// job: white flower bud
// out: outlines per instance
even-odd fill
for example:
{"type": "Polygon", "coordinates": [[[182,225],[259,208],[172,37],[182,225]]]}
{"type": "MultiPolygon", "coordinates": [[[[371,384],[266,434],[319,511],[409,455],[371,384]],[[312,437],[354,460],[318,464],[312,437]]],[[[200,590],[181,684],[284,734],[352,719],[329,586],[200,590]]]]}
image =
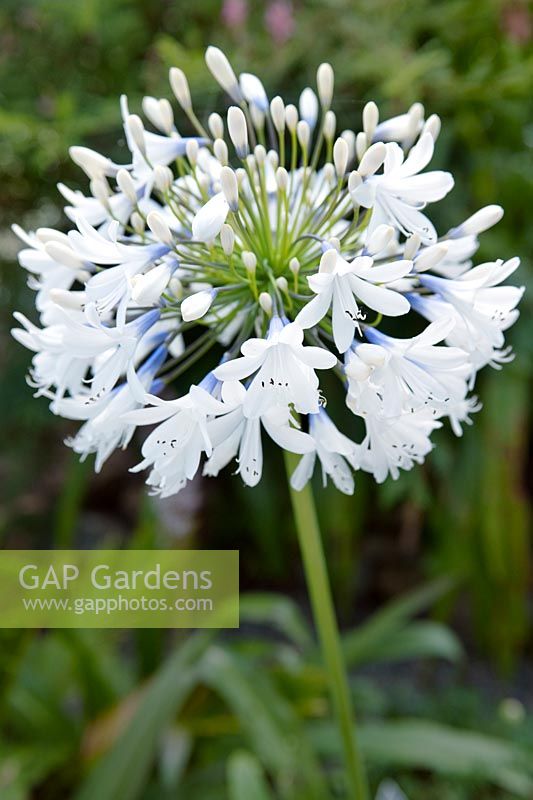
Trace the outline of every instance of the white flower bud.
{"type": "Polygon", "coordinates": [[[421,236],[417,233],[413,233],[406,241],[404,247],[404,258],[408,260],[413,260],[420,247],[421,241],[421,236]]]}
{"type": "Polygon", "coordinates": [[[335,135],[336,127],[336,116],[334,112],[328,109],[324,117],[324,123],[323,128],[324,136],[327,141],[332,141],[335,135]]]}
{"type": "Polygon", "coordinates": [[[372,139],[379,121],[379,111],[375,102],[369,101],[365,106],[363,110],[362,121],[363,119],[363,129],[367,139],[368,144],[372,143],[372,139]]]}
{"type": "Polygon", "coordinates": [[[279,154],[274,150],[269,150],[267,154],[268,159],[274,171],[278,168],[279,164],[279,154]]]}
{"type": "Polygon", "coordinates": [[[385,249],[392,239],[394,235],[394,229],[392,226],[385,224],[380,224],[373,232],[371,236],[370,236],[366,245],[366,250],[372,254],[378,253],[385,249]]]}
{"type": "Polygon", "coordinates": [[[250,275],[255,274],[256,269],[257,265],[257,259],[254,253],[247,251],[242,251],[242,258],[245,268],[250,275]]]}
{"type": "Polygon", "coordinates": [[[113,170],[110,171],[111,163],[110,159],[89,148],[78,146],[73,146],[69,148],[69,153],[72,160],[87,174],[89,178],[96,178],[106,174],[114,174],[113,170]]]}
{"type": "Polygon", "coordinates": [[[256,164],[255,157],[251,154],[249,154],[246,158],[246,162],[248,169],[250,173],[255,173],[256,169],[256,164]]]}
{"type": "Polygon", "coordinates": [[[185,322],[189,322],[199,319],[205,315],[211,306],[216,293],[212,290],[203,290],[191,295],[182,301],[180,309],[182,318],[185,322]]]}
{"type": "Polygon", "coordinates": [[[295,257],[294,257],[290,259],[289,266],[290,271],[296,276],[298,275],[300,268],[300,264],[299,260],[295,257]]]}
{"type": "Polygon", "coordinates": [[[299,99],[299,107],[300,117],[308,123],[311,129],[315,128],[318,116],[318,100],[316,94],[311,88],[307,87],[302,92],[299,99]]]}
{"type": "Polygon", "coordinates": [[[424,117],[424,106],[420,103],[414,103],[408,111],[407,113],[408,119],[405,141],[408,144],[412,142],[421,128],[424,117]]]}
{"type": "Polygon", "coordinates": [[[266,150],[264,146],[260,144],[257,144],[254,150],[255,159],[258,165],[261,166],[264,164],[267,156],[266,150]]]}
{"type": "Polygon", "coordinates": [[[264,113],[268,110],[268,99],[262,83],[258,77],[250,73],[242,73],[239,79],[241,91],[244,98],[250,106],[254,106],[264,113]]]}
{"type": "Polygon", "coordinates": [[[208,68],[215,79],[219,84],[230,96],[235,102],[240,103],[243,98],[236,76],[225,54],[218,48],[210,45],[206,50],[205,59],[208,68]]]}
{"type": "Polygon", "coordinates": [[[256,105],[250,105],[250,114],[254,127],[258,130],[262,130],[264,126],[265,117],[265,113],[260,110],[256,105]]]}
{"type": "Polygon", "coordinates": [[[296,132],[295,131],[298,120],[298,112],[296,108],[293,104],[288,104],[285,109],[285,119],[288,130],[292,133],[296,132]]]}
{"type": "Polygon", "coordinates": [[[194,139],[188,139],[186,143],[186,154],[187,158],[192,166],[196,165],[198,157],[199,147],[198,142],[194,139]]]}
{"type": "Polygon", "coordinates": [[[174,180],[174,176],[172,170],[167,166],[159,164],[154,168],[153,174],[155,187],[160,191],[164,193],[170,189],[174,180]]]}
{"type": "Polygon", "coordinates": [[[326,184],[333,185],[336,179],[336,175],[335,168],[331,162],[325,162],[323,169],[323,173],[326,184]]]}
{"type": "Polygon", "coordinates": [[[141,153],[141,154],[145,155],[146,149],[144,125],[140,117],[135,114],[130,114],[126,120],[126,127],[132,140],[141,153]]]}
{"type": "Polygon", "coordinates": [[[361,159],[358,169],[359,174],[364,177],[372,175],[380,168],[384,161],[387,152],[386,145],[382,142],[377,142],[369,147],[361,159]]]}
{"type": "Polygon", "coordinates": [[[238,168],[234,171],[236,172],[239,188],[240,188],[245,184],[248,179],[248,177],[245,169],[243,168],[238,168]]]}
{"type": "Polygon", "coordinates": [[[368,146],[367,138],[365,133],[361,131],[357,134],[356,139],[355,145],[356,149],[356,154],[359,161],[363,158],[365,152],[368,146]]]}
{"type": "Polygon", "coordinates": [[[334,249],[339,253],[340,253],[341,247],[340,239],[337,237],[333,236],[328,239],[328,242],[331,246],[334,249]]]}
{"type": "Polygon", "coordinates": [[[221,230],[222,226],[225,222],[229,209],[228,203],[223,193],[221,192],[215,195],[197,212],[192,221],[192,231],[194,239],[199,241],[208,242],[214,240],[221,230]]]}
{"type": "Polygon", "coordinates": [[[182,299],[184,291],[183,285],[179,278],[173,276],[169,283],[169,291],[178,299],[182,299]]]}
{"type": "Polygon", "coordinates": [[[58,263],[73,269],[76,270],[83,268],[84,263],[72,249],[69,245],[61,242],[51,241],[44,246],[45,251],[49,257],[58,263]]]}
{"type": "Polygon", "coordinates": [[[270,112],[273,124],[279,134],[285,130],[285,109],[283,101],[280,96],[275,96],[270,103],[270,112]]]}
{"type": "Polygon", "coordinates": [[[220,175],[220,179],[222,190],[232,212],[237,211],[239,199],[237,178],[234,170],[227,166],[223,166],[220,175]]]}
{"type": "Polygon", "coordinates": [[[424,248],[415,260],[414,265],[417,272],[421,272],[430,269],[440,262],[446,255],[449,248],[447,244],[443,242],[424,248]]]}
{"type": "Polygon", "coordinates": [[[136,211],[134,211],[131,216],[130,220],[132,228],[138,235],[142,235],[145,230],[145,219],[136,211]]]}
{"type": "Polygon", "coordinates": [[[303,150],[307,150],[309,144],[310,136],[310,128],[307,122],[301,119],[297,124],[297,136],[299,143],[303,150]]]}
{"type": "Polygon", "coordinates": [[[355,133],[348,129],[342,132],[341,136],[347,144],[348,148],[348,161],[351,162],[355,159],[355,133]]]}
{"type": "Polygon", "coordinates": [[[224,135],[224,124],[221,116],[217,113],[210,113],[208,120],[208,126],[211,133],[214,139],[223,139],[224,135]]]}
{"type": "Polygon", "coordinates": [[[137,196],[135,186],[129,172],[125,169],[120,169],[117,174],[116,178],[117,184],[121,192],[129,199],[132,204],[137,205],[137,196]]]}
{"type": "Polygon", "coordinates": [[[350,193],[352,193],[360,186],[362,182],[362,178],[358,172],[354,170],[350,173],[348,181],[348,188],[350,193]]]}
{"type": "Polygon", "coordinates": [[[229,134],[235,148],[237,154],[240,158],[244,158],[248,153],[248,134],[245,116],[242,110],[236,106],[232,106],[228,109],[227,120],[229,134]]]}
{"type": "Polygon", "coordinates": [[[289,179],[288,173],[286,169],[282,167],[278,167],[276,171],[276,182],[278,187],[280,191],[285,192],[287,188],[289,179]]]}
{"type": "Polygon", "coordinates": [[[235,241],[235,234],[233,229],[229,224],[224,224],[221,229],[220,234],[221,245],[224,252],[226,256],[230,256],[233,253],[235,241]]]}
{"type": "Polygon", "coordinates": [[[153,211],[147,215],[147,223],[154,236],[161,242],[170,246],[173,246],[173,237],[167,224],[159,212],[153,211]]]}
{"type": "Polygon", "coordinates": [[[190,91],[187,79],[184,72],[180,69],[172,66],[169,73],[169,79],[171,88],[181,108],[186,112],[191,110],[192,106],[190,91]]]}
{"type": "Polygon", "coordinates": [[[164,98],[159,100],[153,97],[147,96],[143,98],[142,105],[143,110],[146,116],[153,125],[164,133],[168,135],[172,132],[174,124],[173,112],[169,102],[164,98]]]}
{"type": "Polygon", "coordinates": [[[140,305],[152,305],[158,302],[167,286],[169,280],[170,270],[168,264],[163,263],[156,266],[144,274],[135,276],[132,280],[132,297],[133,301],[140,305]]]}
{"type": "Polygon", "coordinates": [[[226,142],[222,139],[215,139],[213,146],[213,150],[215,158],[223,165],[227,165],[229,156],[227,147],[226,142]]]}
{"type": "Polygon", "coordinates": [[[317,70],[317,82],[318,94],[321,104],[324,109],[328,109],[330,107],[333,95],[334,83],[334,74],[333,69],[329,63],[322,63],[317,70]]]}
{"type": "Polygon", "coordinates": [[[502,207],[498,205],[489,205],[477,211],[459,226],[451,230],[448,235],[451,238],[456,238],[468,235],[477,235],[492,227],[500,221],[503,216],[504,212],[502,207]]]}
{"type": "Polygon", "coordinates": [[[441,122],[440,117],[436,114],[432,114],[426,121],[423,128],[421,134],[421,138],[425,133],[429,133],[433,139],[434,143],[436,141],[440,133],[441,127],[441,122]]]}
{"type": "Polygon", "coordinates": [[[272,315],[273,303],[272,298],[268,292],[261,292],[259,296],[259,303],[264,312],[270,317],[272,315]]]}
{"type": "Polygon", "coordinates": [[[342,138],[338,138],[335,143],[333,149],[333,159],[337,175],[339,178],[343,178],[347,168],[349,151],[346,141],[342,138]]]}
{"type": "Polygon", "coordinates": [[[337,264],[338,253],[335,248],[330,248],[324,252],[320,260],[319,273],[326,273],[330,274],[334,272],[337,264]]]}
{"type": "Polygon", "coordinates": [[[283,276],[281,276],[276,279],[276,284],[280,290],[281,291],[285,294],[287,294],[289,289],[287,279],[283,276]]]}

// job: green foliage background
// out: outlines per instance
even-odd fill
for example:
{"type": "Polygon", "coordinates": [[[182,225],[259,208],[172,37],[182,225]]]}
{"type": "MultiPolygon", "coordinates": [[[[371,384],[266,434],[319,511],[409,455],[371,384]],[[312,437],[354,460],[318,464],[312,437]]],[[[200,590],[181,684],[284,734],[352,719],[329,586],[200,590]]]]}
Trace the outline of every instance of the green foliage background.
{"type": "MultiPolygon", "coordinates": [[[[325,59],[335,66],[339,127],[358,127],[364,102],[376,99],[384,117],[403,111],[417,99],[444,118],[435,163],[455,173],[456,189],[434,212],[441,231],[488,203],[501,203],[507,212],[502,223],[482,237],[481,259],[522,257],[521,282],[529,283],[532,275],[533,131],[531,89],[533,85],[532,12],[529,3],[511,0],[336,0],[293,3],[293,33],[285,43],[274,42],[265,22],[266,2],[249,3],[245,22],[230,28],[222,22],[220,3],[208,0],[191,3],[152,0],[3,0],[0,9],[0,139],[1,379],[0,407],[5,433],[0,462],[2,505],[0,524],[5,546],[91,546],[96,542],[135,541],[136,546],[157,546],[176,526],[142,498],[142,488],[124,473],[135,458],[93,480],[86,466],[76,465],[59,443],[67,429],[50,416],[43,401],[35,402],[23,380],[29,356],[9,338],[10,314],[15,307],[31,314],[32,296],[15,261],[17,245],[8,228],[15,221],[28,228],[62,224],[56,181],[83,186],[83,178],[67,160],[68,146],[83,143],[120,158],[119,93],[126,92],[136,110],[143,94],[169,96],[167,69],[176,64],[188,73],[199,116],[224,104],[203,63],[203,49],[211,42],[226,50],[236,70],[250,70],[262,76],[268,92],[294,102],[304,82],[313,83],[316,66],[325,59]]],[[[521,318],[510,336],[518,357],[500,373],[487,369],[477,387],[485,407],[461,441],[442,433],[426,465],[378,489],[362,474],[353,499],[320,489],[319,507],[327,537],[337,601],[343,621],[352,625],[360,612],[427,577],[454,576],[456,589],[437,605],[437,615],[456,624],[474,652],[487,654],[498,667],[509,670],[531,652],[529,613],[531,575],[530,504],[531,368],[533,351],[532,292],[524,298],[521,318]]],[[[244,584],[253,589],[278,589],[299,598],[303,586],[294,567],[296,551],[288,516],[287,494],[279,479],[281,464],[274,453],[261,488],[245,492],[234,477],[204,489],[171,513],[191,520],[184,528],[197,544],[241,548],[244,584]]],[[[116,682],[107,674],[106,653],[89,636],[76,639],[88,677],[83,690],[93,694],[86,706],[94,716],[159,665],[164,643],[148,633],[140,641],[135,675],[121,662],[116,682]]],[[[1,656],[17,692],[6,695],[7,713],[27,698],[19,684],[30,652],[61,665],[73,679],[62,636],[44,645],[25,635],[16,640],[17,661],[1,656]]],[[[249,754],[237,751],[230,763],[229,781],[238,799],[241,781],[254,781],[268,798],[259,767],[249,754]]],[[[66,721],[55,725],[61,746],[48,763],[44,752],[39,776],[51,774],[61,759],[66,721]]],[[[441,797],[482,797],[461,789],[441,797]]],[[[50,700],[57,685],[38,691],[50,700]]],[[[71,781],[67,769],[60,780],[71,781]]]]}

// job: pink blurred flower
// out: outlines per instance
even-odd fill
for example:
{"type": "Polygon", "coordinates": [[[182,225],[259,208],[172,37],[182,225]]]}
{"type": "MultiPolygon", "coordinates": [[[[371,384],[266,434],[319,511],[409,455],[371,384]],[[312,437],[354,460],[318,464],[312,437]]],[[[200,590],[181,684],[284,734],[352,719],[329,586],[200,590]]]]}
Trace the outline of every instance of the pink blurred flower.
{"type": "Polygon", "coordinates": [[[247,0],[224,0],[223,6],[221,12],[221,17],[224,24],[230,29],[242,27],[246,21],[248,13],[248,9],[247,0]]]}
{"type": "Polygon", "coordinates": [[[283,44],[292,37],[295,27],[295,22],[292,3],[288,0],[273,0],[269,4],[265,13],[265,24],[274,42],[279,45],[283,44]]]}
{"type": "Polygon", "coordinates": [[[519,44],[527,44],[531,39],[533,31],[533,22],[531,14],[526,5],[518,3],[514,3],[503,9],[502,21],[504,30],[507,34],[509,38],[519,44]]]}

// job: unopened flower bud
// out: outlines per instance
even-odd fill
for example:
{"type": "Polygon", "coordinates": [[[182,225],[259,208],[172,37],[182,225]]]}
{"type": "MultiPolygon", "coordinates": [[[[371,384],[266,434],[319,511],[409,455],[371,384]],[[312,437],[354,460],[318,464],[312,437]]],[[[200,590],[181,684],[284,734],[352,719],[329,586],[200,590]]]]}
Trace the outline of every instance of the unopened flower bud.
{"type": "Polygon", "coordinates": [[[105,177],[91,179],[90,186],[91,194],[107,208],[109,208],[110,189],[105,177]]]}
{"type": "Polygon", "coordinates": [[[125,169],[120,169],[117,174],[116,178],[117,184],[121,192],[129,199],[132,204],[137,205],[137,195],[135,185],[129,172],[125,169]]]}
{"type": "Polygon", "coordinates": [[[328,109],[330,107],[333,95],[334,83],[334,74],[333,69],[329,63],[323,63],[318,67],[317,74],[317,82],[318,94],[321,104],[324,109],[328,109]]]}
{"type": "Polygon", "coordinates": [[[232,212],[237,211],[239,199],[237,178],[234,170],[227,166],[223,166],[220,175],[221,188],[232,212]]]}
{"type": "Polygon", "coordinates": [[[297,124],[297,135],[299,143],[303,150],[307,150],[309,144],[310,136],[310,128],[307,122],[301,119],[297,124]]]}
{"type": "Polygon", "coordinates": [[[298,275],[300,268],[300,264],[299,260],[295,257],[294,257],[290,259],[289,264],[289,268],[295,277],[296,276],[298,275]]]}
{"type": "Polygon", "coordinates": [[[280,96],[275,96],[270,103],[270,112],[273,124],[279,134],[285,130],[285,109],[283,101],[280,96]]]}
{"type": "Polygon", "coordinates": [[[155,187],[160,191],[164,193],[170,189],[174,180],[174,176],[172,170],[167,166],[159,164],[154,168],[153,174],[155,187]]]}
{"type": "Polygon", "coordinates": [[[254,156],[256,161],[259,166],[263,165],[266,159],[267,155],[266,150],[264,146],[258,143],[254,150],[254,156]]]}
{"type": "Polygon", "coordinates": [[[339,178],[343,178],[347,168],[349,151],[348,150],[348,146],[346,142],[343,138],[338,138],[335,143],[333,149],[333,159],[337,175],[339,178]]]}
{"type": "Polygon", "coordinates": [[[264,312],[270,317],[272,314],[273,306],[273,302],[272,298],[268,292],[261,292],[259,296],[259,303],[264,312]]]}
{"type": "Polygon", "coordinates": [[[327,141],[332,141],[335,135],[336,127],[336,114],[330,110],[325,113],[324,119],[324,123],[323,128],[324,136],[327,141]]]}
{"type": "Polygon", "coordinates": [[[355,143],[356,155],[360,162],[363,157],[365,152],[368,147],[368,143],[367,138],[365,133],[361,131],[357,134],[355,143]]]}
{"type": "Polygon", "coordinates": [[[212,290],[203,290],[191,295],[182,301],[180,309],[182,318],[185,322],[189,322],[199,319],[205,315],[211,306],[216,293],[212,290]]]}
{"type": "Polygon", "coordinates": [[[178,299],[182,299],[184,291],[183,285],[179,278],[176,277],[172,277],[169,283],[169,291],[178,299]]]}
{"type": "Polygon", "coordinates": [[[219,84],[230,96],[236,103],[240,103],[244,98],[235,74],[225,54],[218,48],[210,45],[206,50],[205,59],[208,68],[215,79],[219,84]]]}
{"type": "Polygon", "coordinates": [[[244,158],[249,153],[248,142],[248,134],[246,120],[243,111],[239,108],[235,106],[231,106],[228,111],[227,118],[228,128],[229,134],[235,148],[237,154],[240,158],[244,158]]]}
{"type": "Polygon", "coordinates": [[[348,181],[348,188],[350,193],[352,193],[360,186],[362,182],[362,178],[358,172],[354,170],[350,173],[348,181]]]}
{"type": "Polygon", "coordinates": [[[250,105],[250,114],[254,127],[258,130],[262,130],[264,126],[265,117],[265,113],[259,109],[256,105],[250,105]]]}
{"type": "Polygon", "coordinates": [[[394,236],[394,229],[392,226],[385,224],[380,224],[373,232],[371,236],[370,236],[366,245],[366,249],[370,254],[378,253],[385,249],[394,236]]]}
{"type": "Polygon", "coordinates": [[[172,66],[169,73],[169,79],[171,88],[179,104],[184,111],[190,111],[192,106],[190,90],[187,79],[184,72],[180,69],[172,66]]]}
{"type": "Polygon", "coordinates": [[[215,139],[213,146],[213,150],[215,158],[223,165],[227,165],[229,156],[228,151],[227,145],[224,139],[215,139]]]}
{"type": "Polygon", "coordinates": [[[446,255],[448,251],[448,245],[444,242],[424,248],[415,260],[414,265],[417,272],[421,272],[430,269],[440,262],[446,255]]]}
{"type": "Polygon", "coordinates": [[[296,108],[293,104],[288,104],[285,109],[285,119],[288,130],[293,134],[296,130],[296,126],[298,122],[298,112],[296,108]]]}
{"type": "Polygon", "coordinates": [[[173,237],[167,224],[159,212],[153,211],[147,215],[147,223],[154,236],[161,242],[172,247],[173,243],[173,237]]]}
{"type": "Polygon", "coordinates": [[[254,253],[247,251],[242,251],[242,258],[245,268],[250,275],[255,274],[256,269],[257,265],[257,259],[254,253]]]}
{"type": "Polygon", "coordinates": [[[261,81],[256,75],[249,73],[242,73],[239,78],[239,81],[242,94],[250,107],[254,107],[259,108],[261,112],[265,113],[268,109],[268,99],[263,85],[261,81]]]}
{"type": "Polygon", "coordinates": [[[132,228],[138,235],[142,235],[145,230],[145,219],[136,211],[134,211],[131,216],[130,220],[132,228]]]}
{"type": "Polygon", "coordinates": [[[348,149],[348,162],[352,162],[355,157],[355,141],[356,137],[354,132],[348,129],[341,133],[342,139],[347,143],[348,149]]]}
{"type": "Polygon", "coordinates": [[[380,168],[384,161],[387,152],[385,143],[377,142],[369,147],[364,154],[360,162],[358,169],[359,174],[364,177],[372,175],[380,168]]]}
{"type": "Polygon", "coordinates": [[[277,185],[281,192],[285,192],[287,188],[289,178],[288,173],[286,169],[282,167],[278,167],[276,171],[276,179],[277,185]]]}
{"type": "Polygon", "coordinates": [[[451,230],[447,235],[451,238],[456,238],[468,235],[477,235],[487,230],[499,222],[503,216],[504,212],[502,207],[498,205],[489,205],[477,211],[459,226],[451,230]]]}
{"type": "Polygon", "coordinates": [[[167,99],[163,98],[159,100],[153,97],[147,96],[143,98],[142,105],[143,111],[146,116],[153,125],[164,133],[168,135],[173,131],[174,121],[172,108],[167,99]]]}
{"type": "Polygon", "coordinates": [[[278,168],[279,164],[279,154],[274,150],[269,150],[267,154],[267,157],[274,171],[278,168]]]}
{"type": "Polygon", "coordinates": [[[126,120],[126,127],[131,138],[141,154],[145,155],[146,149],[144,125],[140,117],[135,114],[130,114],[126,120]]]}
{"type": "Polygon", "coordinates": [[[198,142],[194,139],[188,139],[186,143],[186,155],[191,165],[193,166],[197,163],[199,148],[198,142]]]}
{"type": "Polygon", "coordinates": [[[307,87],[301,93],[299,101],[299,107],[300,117],[308,123],[311,129],[315,128],[318,116],[318,100],[316,94],[311,88],[307,87]]]}
{"type": "Polygon", "coordinates": [[[229,256],[233,253],[235,241],[235,234],[233,228],[229,225],[225,223],[221,228],[220,235],[221,245],[226,256],[229,256]]]}
{"type": "Polygon", "coordinates": [[[363,129],[367,139],[368,144],[372,143],[372,139],[379,121],[379,111],[375,101],[369,101],[365,106],[363,110],[362,121],[363,119],[363,129]]]}
{"type": "Polygon", "coordinates": [[[210,113],[208,120],[208,126],[211,133],[214,139],[223,139],[224,135],[224,124],[221,116],[217,113],[210,113]]]}
{"type": "Polygon", "coordinates": [[[331,236],[328,240],[329,245],[335,250],[339,253],[340,253],[341,247],[340,239],[337,237],[331,236]]]}
{"type": "Polygon", "coordinates": [[[283,276],[281,276],[276,279],[276,284],[280,290],[281,291],[285,294],[289,293],[288,292],[288,284],[287,279],[283,276]]]}

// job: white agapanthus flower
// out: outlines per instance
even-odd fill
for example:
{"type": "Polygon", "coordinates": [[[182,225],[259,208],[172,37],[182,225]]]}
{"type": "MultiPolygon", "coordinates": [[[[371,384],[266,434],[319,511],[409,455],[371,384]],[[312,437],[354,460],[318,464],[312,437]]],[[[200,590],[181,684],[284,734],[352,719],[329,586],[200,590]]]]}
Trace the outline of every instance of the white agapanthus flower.
{"type": "Polygon", "coordinates": [[[137,426],[156,425],[145,441],[140,469],[148,469],[151,490],[165,496],[178,491],[200,471],[211,477],[232,463],[246,485],[256,486],[262,475],[264,437],[302,458],[292,478],[293,488],[302,489],[317,468],[343,492],[354,492],[354,473],[361,468],[382,481],[422,462],[432,447],[431,434],[447,418],[457,436],[481,405],[470,393],[478,369],[488,364],[498,367],[511,358],[503,333],[515,322],[523,289],[503,284],[520,264],[517,258],[474,265],[479,234],[500,220],[500,206],[486,206],[439,238],[425,208],[450,192],[454,183],[450,173],[428,169],[441,125],[435,114],[425,120],[423,106],[415,103],[405,114],[380,122],[376,104],[365,105],[361,132],[346,130],[335,139],[336,118],[331,108],[335,74],[329,65],[319,66],[316,92],[309,87],[287,104],[280,96],[270,98],[262,81],[252,73],[237,75],[220,49],[207,48],[207,67],[231,100],[226,123],[218,113],[198,120],[184,72],[173,67],[169,82],[185,117],[178,129],[170,102],[147,96],[141,106],[151,131],[122,97],[121,110],[128,152],[120,165],[86,147],[71,147],[71,156],[91,180],[89,195],[60,184],[73,229],[69,233],[43,228],[29,234],[13,226],[25,245],[18,256],[35,294],[40,326],[18,313],[15,337],[34,353],[29,382],[58,415],[84,423],[68,442],[82,457],[95,452],[98,470],[114,449],[127,446],[137,426]],[[355,421],[341,430],[325,408],[335,383],[355,421]],[[190,368],[205,363],[205,378],[196,386],[190,368]]]}

